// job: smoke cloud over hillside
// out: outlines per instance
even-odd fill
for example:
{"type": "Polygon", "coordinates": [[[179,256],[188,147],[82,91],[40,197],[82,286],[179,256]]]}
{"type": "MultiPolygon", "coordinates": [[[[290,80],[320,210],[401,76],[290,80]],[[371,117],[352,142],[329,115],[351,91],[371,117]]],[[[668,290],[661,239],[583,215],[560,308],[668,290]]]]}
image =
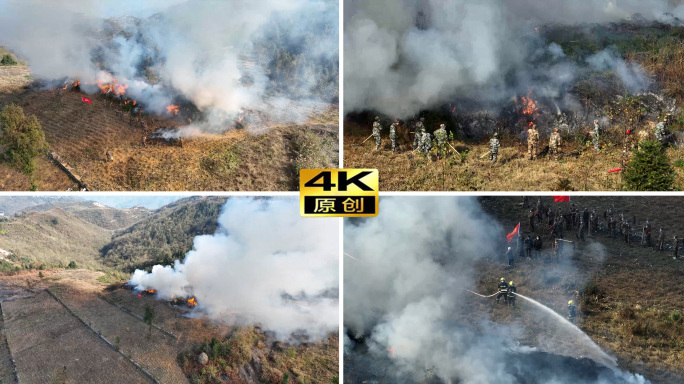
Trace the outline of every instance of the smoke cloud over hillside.
{"type": "Polygon", "coordinates": [[[28,61],[36,78],[50,81],[51,86],[62,86],[64,81],[80,80],[82,90],[90,93],[99,92],[97,82],[115,85],[113,93],[125,92],[126,97],[136,100],[148,113],[167,114],[167,106],[189,102],[206,116],[207,125],[220,125],[218,120],[234,119],[243,108],[256,108],[263,97],[307,98],[330,102],[332,93],[328,88],[336,88],[336,84],[322,74],[324,70],[335,70],[338,58],[338,3],[330,0],[258,1],[191,1],[147,2],[146,6],[129,1],[117,2],[118,6],[91,0],[60,2],[41,0],[0,0],[0,43],[28,61]],[[125,86],[117,90],[116,83],[125,86]]]}
{"type": "Polygon", "coordinates": [[[266,329],[274,331],[281,338],[287,339],[292,332],[304,330],[310,337],[320,337],[338,327],[338,221],[334,219],[306,219],[299,215],[296,199],[278,199],[262,200],[230,198],[219,218],[219,227],[215,234],[195,237],[193,250],[187,253],[183,261],[176,261],[174,267],[155,265],[150,273],[138,270],[132,275],[130,283],[142,290],[155,289],[162,298],[194,296],[198,303],[197,310],[215,319],[250,324],[260,324],[266,329]]]}
{"type": "MultiPolygon", "coordinates": [[[[599,365],[589,360],[578,360],[550,354],[560,352],[560,345],[548,339],[543,352],[516,344],[516,340],[522,332],[519,325],[496,325],[484,315],[476,326],[465,321],[471,310],[466,301],[467,290],[478,284],[476,266],[477,261],[499,260],[506,250],[505,232],[496,220],[484,213],[476,198],[413,197],[408,198],[385,198],[381,201],[380,216],[371,220],[350,219],[345,222],[344,241],[347,257],[344,264],[344,325],[350,338],[346,339],[345,378],[354,383],[372,379],[372,371],[390,382],[405,383],[425,382],[436,383],[565,383],[578,382],[599,384],[622,383],[645,383],[642,377],[599,365]],[[549,368],[550,361],[555,361],[555,368],[549,368]],[[527,381],[520,381],[521,376],[527,377],[527,381]]],[[[585,353],[582,341],[564,341],[573,347],[578,355],[585,353]]]]}
{"type": "Polygon", "coordinates": [[[657,20],[668,23],[681,23],[675,16],[684,13],[684,7],[673,9],[664,1],[652,0],[607,1],[603,0],[572,1],[568,0],[539,1],[525,0],[502,1],[490,0],[422,0],[382,1],[346,0],[345,5],[345,79],[345,112],[373,109],[388,115],[403,118],[410,117],[422,109],[436,107],[460,98],[467,98],[483,107],[497,105],[518,95],[524,95],[530,87],[539,95],[563,101],[563,97],[580,72],[589,70],[614,71],[629,91],[638,92],[648,89],[650,81],[638,65],[626,62],[610,48],[584,61],[577,62],[567,59],[560,46],[546,41],[540,32],[541,26],[552,24],[600,23],[624,20],[638,14],[645,20],[657,20]]]}

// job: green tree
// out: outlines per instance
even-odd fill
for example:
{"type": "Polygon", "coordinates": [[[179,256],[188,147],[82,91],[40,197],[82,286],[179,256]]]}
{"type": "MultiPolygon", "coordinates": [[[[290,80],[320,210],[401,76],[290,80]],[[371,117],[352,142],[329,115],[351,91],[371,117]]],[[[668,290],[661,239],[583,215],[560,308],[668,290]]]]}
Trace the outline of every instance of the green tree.
{"type": "Polygon", "coordinates": [[[144,322],[148,324],[149,326],[149,331],[151,335],[151,332],[152,324],[156,315],[154,309],[148,305],[145,305],[143,318],[144,322]]]}
{"type": "Polygon", "coordinates": [[[0,112],[0,125],[2,129],[2,136],[0,139],[0,143],[4,146],[6,159],[15,166],[28,175],[32,175],[35,170],[35,163],[34,158],[39,155],[42,151],[47,149],[47,145],[42,127],[35,116],[25,116],[22,108],[11,103],[0,112]]]}
{"type": "Polygon", "coordinates": [[[78,267],[77,263],[76,262],[72,260],[73,261],[70,261],[67,267],[69,269],[77,269],[78,267]]]}
{"type": "Polygon", "coordinates": [[[7,66],[13,65],[17,65],[18,64],[14,58],[11,54],[4,54],[0,60],[0,65],[7,66]]]}
{"type": "Polygon", "coordinates": [[[633,159],[623,172],[623,178],[626,189],[636,191],[667,191],[673,188],[675,177],[675,173],[661,144],[655,141],[647,141],[640,144],[640,148],[634,152],[633,159]]]}

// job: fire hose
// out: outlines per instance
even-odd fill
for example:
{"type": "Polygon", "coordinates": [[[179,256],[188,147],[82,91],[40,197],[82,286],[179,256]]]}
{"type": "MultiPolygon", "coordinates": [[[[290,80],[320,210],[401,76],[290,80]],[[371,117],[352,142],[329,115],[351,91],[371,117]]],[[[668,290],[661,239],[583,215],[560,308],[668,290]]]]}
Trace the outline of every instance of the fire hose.
{"type": "Polygon", "coordinates": [[[345,252],[344,255],[349,257],[353,259],[359,261],[363,261],[359,259],[354,257],[349,254],[345,252]]]}
{"type": "Polygon", "coordinates": [[[481,297],[486,298],[490,298],[495,296],[500,293],[498,292],[497,292],[493,294],[488,296],[482,295],[470,290],[465,290],[467,291],[481,297]]]}

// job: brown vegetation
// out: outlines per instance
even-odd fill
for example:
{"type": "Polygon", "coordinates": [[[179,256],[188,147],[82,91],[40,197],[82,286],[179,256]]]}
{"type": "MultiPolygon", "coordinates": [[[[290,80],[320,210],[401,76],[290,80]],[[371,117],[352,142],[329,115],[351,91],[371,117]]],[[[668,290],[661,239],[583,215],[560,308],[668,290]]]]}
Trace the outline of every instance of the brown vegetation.
{"type": "MultiPolygon", "coordinates": [[[[416,152],[411,154],[411,144],[404,144],[394,155],[389,148],[389,140],[384,136],[382,151],[374,151],[374,143],[369,140],[359,146],[370,131],[348,121],[345,125],[344,146],[344,167],[349,168],[375,168],[379,170],[381,191],[545,191],[566,190],[589,191],[618,191],[624,187],[620,173],[607,173],[622,166],[622,146],[605,145],[598,154],[589,145],[570,141],[561,147],[561,161],[549,161],[545,155],[548,144],[542,141],[540,145],[541,155],[534,161],[527,160],[527,145],[511,138],[503,138],[497,165],[489,162],[489,145],[484,142],[470,143],[455,141],[451,143],[463,157],[459,157],[450,148],[445,159],[440,159],[433,153],[431,161],[416,152]],[[355,135],[348,134],[353,130],[355,135]]],[[[684,157],[684,148],[670,148],[667,155],[673,162],[684,157]]],[[[684,167],[676,167],[675,185],[680,189],[684,187],[684,167]]]]}
{"type": "MultiPolygon", "coordinates": [[[[578,302],[579,315],[575,323],[606,351],[617,357],[620,365],[634,371],[646,373],[649,379],[657,383],[680,382],[684,377],[684,345],[681,341],[684,333],[684,321],[681,317],[681,294],[677,288],[684,283],[684,265],[682,260],[672,260],[672,249],[660,252],[641,246],[638,242],[629,247],[620,239],[609,239],[604,232],[581,243],[571,256],[558,263],[551,260],[551,238],[548,230],[537,230],[546,245],[542,259],[517,259],[515,268],[509,269],[502,260],[494,260],[481,264],[475,286],[482,294],[495,292],[498,279],[504,275],[507,280],[514,280],[520,293],[536,299],[562,315],[567,316],[567,302],[572,299],[578,302]]],[[[515,311],[474,296],[467,299],[478,311],[486,312],[497,322],[520,324],[523,332],[517,336],[522,343],[546,348],[552,345],[556,352],[571,355],[577,352],[577,342],[561,332],[556,324],[519,298],[515,311]]],[[[649,217],[655,233],[661,225],[666,231],[666,245],[672,245],[672,236],[684,234],[684,224],[673,212],[681,203],[681,199],[673,197],[572,197],[573,202],[580,207],[597,208],[603,223],[603,212],[614,204],[614,213],[625,213],[631,222],[635,215],[640,226],[649,217]]],[[[527,229],[525,211],[522,206],[522,197],[481,198],[483,207],[500,221],[505,229],[512,228],[521,220],[523,230],[527,229]]],[[[576,242],[575,230],[565,232],[565,238],[576,242]]],[[[632,232],[641,234],[641,227],[633,227],[632,232]]],[[[553,200],[547,196],[543,200],[548,206],[553,200]]],[[[568,211],[568,203],[561,203],[564,211],[568,211]]],[[[530,204],[534,204],[537,198],[530,198],[530,204]]]]}

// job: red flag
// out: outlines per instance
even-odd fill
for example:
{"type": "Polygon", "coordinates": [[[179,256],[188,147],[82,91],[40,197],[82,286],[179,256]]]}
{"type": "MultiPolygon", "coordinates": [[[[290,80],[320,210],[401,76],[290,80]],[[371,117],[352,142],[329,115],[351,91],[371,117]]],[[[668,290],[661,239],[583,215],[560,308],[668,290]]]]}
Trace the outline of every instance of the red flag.
{"type": "Polygon", "coordinates": [[[622,171],[622,168],[618,168],[618,169],[609,170],[608,173],[611,173],[618,172],[622,171]]]}
{"type": "Polygon", "coordinates": [[[518,223],[518,224],[515,228],[511,233],[507,234],[507,239],[509,243],[510,243],[515,235],[519,233],[520,225],[520,223],[518,223]]]}
{"type": "Polygon", "coordinates": [[[554,198],[554,202],[570,202],[570,196],[553,196],[554,198]]]}
{"type": "Polygon", "coordinates": [[[87,103],[92,104],[92,100],[88,98],[84,97],[81,97],[83,103],[87,103]]]}

